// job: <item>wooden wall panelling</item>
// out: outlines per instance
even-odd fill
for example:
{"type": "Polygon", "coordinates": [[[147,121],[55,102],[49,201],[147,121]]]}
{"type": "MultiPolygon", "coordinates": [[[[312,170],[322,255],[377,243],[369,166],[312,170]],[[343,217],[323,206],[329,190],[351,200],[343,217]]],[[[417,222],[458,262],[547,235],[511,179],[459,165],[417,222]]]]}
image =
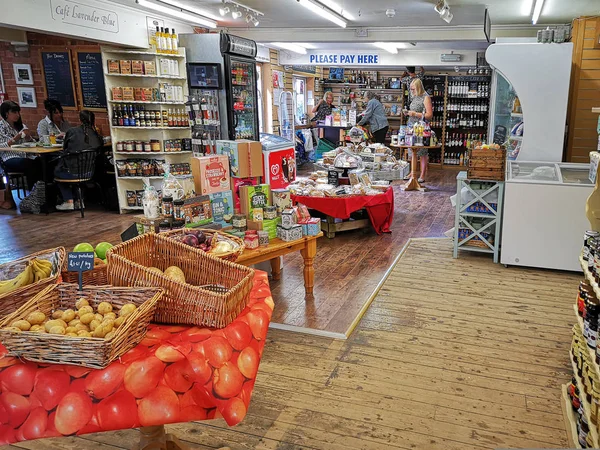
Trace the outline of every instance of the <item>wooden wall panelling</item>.
{"type": "Polygon", "coordinates": [[[597,148],[597,138],[596,131],[597,115],[591,114],[591,107],[600,106],[600,48],[597,44],[599,23],[597,18],[579,18],[574,21],[572,39],[574,46],[569,107],[568,114],[568,132],[566,160],[572,162],[589,162],[589,152],[597,148]]]}

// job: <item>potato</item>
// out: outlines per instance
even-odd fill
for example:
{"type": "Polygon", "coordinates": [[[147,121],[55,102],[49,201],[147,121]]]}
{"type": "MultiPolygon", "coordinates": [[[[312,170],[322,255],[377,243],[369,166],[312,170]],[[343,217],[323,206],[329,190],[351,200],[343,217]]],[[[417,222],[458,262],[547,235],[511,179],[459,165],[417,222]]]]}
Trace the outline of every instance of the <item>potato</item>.
{"type": "Polygon", "coordinates": [[[49,330],[49,334],[57,334],[64,335],[65,333],[65,328],[64,328],[61,326],[54,326],[49,330]]]}
{"type": "Polygon", "coordinates": [[[41,332],[45,333],[46,331],[44,326],[43,325],[39,325],[35,324],[37,325],[32,325],[30,329],[28,330],[31,332],[41,332]]]}
{"type": "Polygon", "coordinates": [[[61,319],[56,319],[63,328],[66,328],[68,326],[66,322],[67,321],[65,321],[61,319]]]}
{"type": "Polygon", "coordinates": [[[81,331],[89,332],[89,327],[86,325],[82,323],[80,323],[75,326],[76,330],[81,331]]]}
{"type": "Polygon", "coordinates": [[[107,340],[111,339],[115,336],[116,332],[114,331],[112,331],[110,332],[105,335],[105,339],[107,339],[107,340]]]}
{"type": "Polygon", "coordinates": [[[59,318],[63,320],[66,322],[70,322],[70,321],[75,319],[75,311],[71,309],[68,309],[64,311],[62,317],[59,318]]]}
{"type": "Polygon", "coordinates": [[[91,306],[87,305],[80,308],[79,309],[77,313],[81,319],[82,316],[89,313],[93,313],[93,309],[91,306]]]}
{"type": "Polygon", "coordinates": [[[82,308],[84,306],[89,306],[89,302],[84,298],[79,298],[75,304],[75,305],[78,310],[82,308]]]}
{"type": "Polygon", "coordinates": [[[15,327],[10,326],[12,327],[5,327],[4,330],[16,332],[21,332],[23,331],[19,328],[15,327]]]}
{"type": "Polygon", "coordinates": [[[38,325],[43,324],[46,320],[46,316],[43,312],[37,311],[30,313],[27,318],[27,321],[32,325],[38,325]]]}
{"type": "Polygon", "coordinates": [[[58,320],[50,320],[46,322],[45,322],[44,326],[46,331],[49,332],[51,328],[56,327],[54,326],[59,326],[64,329],[67,326],[63,326],[63,322],[57,319],[58,320]]]}
{"type": "Polygon", "coordinates": [[[91,331],[95,331],[95,329],[99,327],[101,324],[101,322],[96,319],[93,319],[89,324],[89,328],[91,331]]]}
{"type": "Polygon", "coordinates": [[[78,337],[78,334],[76,333],[71,332],[69,333],[65,333],[65,336],[76,337],[78,337]]]}
{"type": "Polygon", "coordinates": [[[62,310],[57,310],[53,312],[52,317],[54,319],[58,319],[62,318],[63,312],[62,310]]]}
{"type": "Polygon", "coordinates": [[[76,334],[80,337],[92,337],[92,334],[88,331],[81,330],[76,334]]]}
{"type": "Polygon", "coordinates": [[[19,328],[22,331],[27,331],[31,328],[31,324],[28,321],[24,320],[18,320],[14,322],[10,325],[13,327],[19,328]]]}
{"type": "Polygon", "coordinates": [[[126,317],[120,317],[116,319],[114,323],[115,328],[117,328],[121,326],[124,321],[126,317]]]}
{"type": "Polygon", "coordinates": [[[79,319],[75,319],[71,321],[68,324],[68,326],[75,327],[79,324],[81,323],[79,319]]]}
{"type": "Polygon", "coordinates": [[[90,313],[86,313],[80,316],[80,320],[82,324],[89,324],[95,319],[95,315],[93,313],[89,312],[90,313]]]}
{"type": "Polygon", "coordinates": [[[102,323],[103,326],[108,326],[112,328],[114,327],[114,322],[116,322],[112,319],[105,319],[102,323]]]}
{"type": "Polygon", "coordinates": [[[107,302],[102,302],[98,305],[97,309],[98,313],[103,314],[103,315],[108,313],[112,312],[113,308],[111,304],[107,302]]]}
{"type": "Polygon", "coordinates": [[[100,326],[95,329],[92,335],[94,336],[92,337],[103,338],[104,338],[106,333],[104,330],[104,328],[100,326]]]}
{"type": "Polygon", "coordinates": [[[100,322],[102,322],[104,320],[104,316],[102,314],[96,313],[95,313],[94,317],[96,318],[94,319],[100,322]]]}
{"type": "Polygon", "coordinates": [[[120,317],[125,317],[132,313],[137,309],[136,305],[132,304],[133,303],[129,303],[127,304],[126,304],[120,309],[119,314],[120,317]]]}
{"type": "Polygon", "coordinates": [[[116,320],[116,314],[114,312],[110,312],[105,314],[104,315],[104,320],[109,319],[116,320]]]}
{"type": "Polygon", "coordinates": [[[76,334],[78,330],[74,327],[69,326],[65,329],[65,333],[67,334],[71,333],[75,333],[76,334]]]}

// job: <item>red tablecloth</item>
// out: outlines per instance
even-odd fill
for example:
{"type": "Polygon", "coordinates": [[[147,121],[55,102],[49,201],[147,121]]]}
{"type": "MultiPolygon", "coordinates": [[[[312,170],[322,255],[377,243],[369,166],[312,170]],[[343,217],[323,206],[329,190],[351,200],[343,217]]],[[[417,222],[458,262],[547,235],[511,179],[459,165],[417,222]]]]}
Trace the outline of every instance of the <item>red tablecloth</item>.
{"type": "Polygon", "coordinates": [[[257,271],[249,304],[235,321],[225,328],[218,330],[189,326],[151,325],[144,340],[120,359],[101,371],[69,365],[41,364],[20,361],[6,355],[6,350],[0,343],[0,445],[38,438],[85,434],[95,432],[210,419],[222,416],[230,426],[238,423],[246,416],[273,308],[273,303],[266,273],[257,271]]]}
{"type": "Polygon", "coordinates": [[[375,230],[378,234],[387,233],[391,233],[390,227],[393,221],[394,209],[394,195],[393,188],[389,187],[385,193],[380,195],[368,196],[334,197],[312,197],[292,195],[291,198],[294,202],[305,204],[308,208],[314,209],[335,218],[344,219],[348,219],[351,213],[364,208],[366,209],[372,224],[375,230]]]}

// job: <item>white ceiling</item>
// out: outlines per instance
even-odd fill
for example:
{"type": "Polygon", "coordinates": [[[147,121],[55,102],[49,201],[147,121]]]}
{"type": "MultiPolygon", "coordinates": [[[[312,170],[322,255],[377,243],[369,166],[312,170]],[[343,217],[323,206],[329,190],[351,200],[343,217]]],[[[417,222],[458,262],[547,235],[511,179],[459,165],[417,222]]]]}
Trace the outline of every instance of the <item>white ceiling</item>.
{"type": "MultiPolygon", "coordinates": [[[[436,42],[418,42],[413,46],[409,47],[401,51],[422,50],[445,50],[449,49],[460,50],[485,50],[489,45],[489,43],[482,41],[438,41],[436,42]]],[[[372,43],[356,42],[352,43],[346,42],[337,42],[315,43],[314,42],[309,44],[316,50],[329,50],[333,49],[340,50],[372,50],[370,51],[379,50],[372,43]]]]}
{"type": "MultiPolygon", "coordinates": [[[[433,9],[434,0],[336,0],[342,7],[357,18],[349,23],[349,27],[397,27],[420,26],[446,26],[433,9]],[[397,15],[393,18],[387,18],[384,11],[388,8],[394,8],[397,15]]],[[[450,26],[482,23],[482,11],[487,6],[493,24],[530,24],[530,15],[523,14],[523,4],[533,0],[447,0],[455,17],[450,26]]],[[[293,28],[337,27],[328,21],[312,13],[294,0],[243,0],[239,2],[265,13],[261,20],[260,27],[293,28]]],[[[600,0],[545,0],[539,24],[567,23],[580,16],[600,14],[600,0]]],[[[221,0],[178,0],[183,4],[208,10],[217,15],[221,0]]],[[[242,18],[234,22],[229,14],[226,20],[218,23],[221,27],[249,27],[242,18]]],[[[135,0],[113,0],[119,3],[126,4],[136,7],[135,0]]]]}

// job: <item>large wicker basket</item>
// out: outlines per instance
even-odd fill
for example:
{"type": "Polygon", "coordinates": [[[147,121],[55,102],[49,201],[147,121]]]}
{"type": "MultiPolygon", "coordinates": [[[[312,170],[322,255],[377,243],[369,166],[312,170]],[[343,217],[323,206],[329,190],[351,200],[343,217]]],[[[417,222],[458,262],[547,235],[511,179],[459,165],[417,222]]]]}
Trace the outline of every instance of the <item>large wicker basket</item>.
{"type": "Polygon", "coordinates": [[[103,368],[135,346],[144,338],[149,324],[153,318],[157,304],[163,294],[163,290],[156,288],[127,288],[108,286],[85,287],[82,293],[78,289],[78,285],[62,283],[49,286],[28,302],[0,322],[0,340],[11,354],[33,361],[47,363],[62,363],[95,368],[103,368]],[[40,311],[50,317],[55,310],[75,309],[75,302],[82,297],[87,299],[90,305],[95,309],[100,302],[105,301],[111,303],[116,312],[125,304],[132,303],[139,307],[127,317],[112,339],[67,336],[33,332],[17,332],[3,329],[17,320],[26,318],[31,312],[40,311]]]}
{"type": "Polygon", "coordinates": [[[53,267],[51,276],[34,283],[0,295],[0,319],[9,314],[14,312],[41,291],[49,285],[57,283],[66,257],[66,253],[64,247],[52,248],[28,255],[13,261],[0,265],[0,281],[14,278],[24,270],[31,259],[36,258],[50,261],[53,267]]]}
{"type": "MultiPolygon", "coordinates": [[[[87,286],[100,286],[109,284],[108,281],[107,268],[107,264],[102,264],[95,267],[91,270],[82,272],[82,285],[87,286]]],[[[61,274],[62,282],[78,284],[79,280],[78,276],[79,272],[71,272],[67,271],[67,262],[66,260],[61,274]]]]}
{"type": "Polygon", "coordinates": [[[137,237],[111,248],[107,254],[109,283],[116,286],[153,286],[165,288],[165,294],[159,303],[154,321],[165,323],[198,325],[219,328],[225,327],[234,320],[246,305],[251,291],[254,273],[252,269],[217,258],[161,234],[148,233],[137,237]],[[170,266],[177,266],[185,273],[186,282],[182,283],[155,271],[149,270],[149,267],[156,267],[163,271],[170,266]]]}
{"type": "MultiPolygon", "coordinates": [[[[245,249],[244,241],[239,237],[211,229],[193,229],[195,230],[202,231],[206,236],[207,241],[211,241],[213,246],[219,241],[223,240],[228,242],[233,246],[233,250],[231,252],[214,255],[213,256],[233,262],[235,262],[245,249]]],[[[185,233],[186,229],[179,229],[161,233],[163,235],[172,238],[177,238],[182,237],[185,233]]]]}

